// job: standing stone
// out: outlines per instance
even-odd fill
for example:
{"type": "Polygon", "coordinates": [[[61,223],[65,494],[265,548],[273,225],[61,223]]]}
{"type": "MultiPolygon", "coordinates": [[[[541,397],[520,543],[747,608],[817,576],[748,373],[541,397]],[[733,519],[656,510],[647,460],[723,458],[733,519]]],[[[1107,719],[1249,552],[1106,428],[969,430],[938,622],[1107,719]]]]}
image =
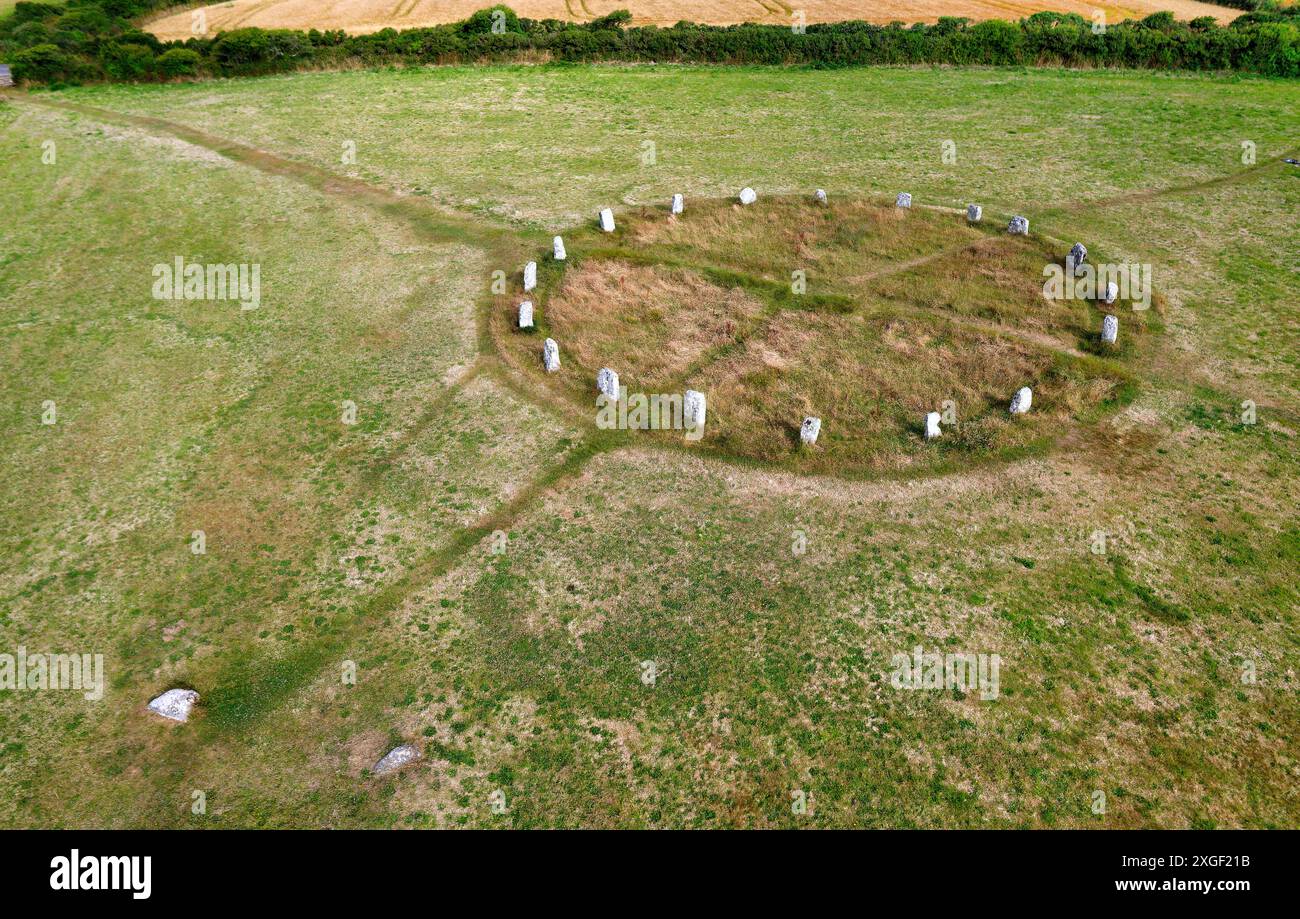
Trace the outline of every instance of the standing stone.
{"type": "Polygon", "coordinates": [[[1086,260],[1087,254],[1087,248],[1081,243],[1076,242],[1072,247],[1067,257],[1067,270],[1072,272],[1076,276],[1083,273],[1083,266],[1086,260]]]}
{"type": "Polygon", "coordinates": [[[523,287],[525,292],[531,291],[536,287],[537,279],[537,262],[531,261],[525,265],[523,275],[523,287]]]}
{"type": "Polygon", "coordinates": [[[373,775],[378,776],[392,772],[411,762],[421,759],[421,754],[414,746],[405,744],[395,748],[379,760],[372,768],[373,775]]]}
{"type": "Polygon", "coordinates": [[[148,709],[167,719],[180,722],[186,722],[193,706],[198,700],[199,696],[197,691],[175,688],[166,691],[148,703],[148,709]]]}
{"type": "Polygon", "coordinates": [[[706,418],[707,406],[705,394],[698,391],[687,389],[684,394],[683,405],[683,419],[685,427],[688,432],[702,432],[706,418]]]}
{"type": "Polygon", "coordinates": [[[1007,228],[1007,232],[1013,235],[1028,235],[1029,231],[1029,224],[1028,219],[1022,216],[1013,216],[1007,228]]]}
{"type": "Polygon", "coordinates": [[[910,208],[912,205],[912,197],[910,193],[899,193],[896,198],[896,207],[901,208],[910,208]]]}
{"type": "Polygon", "coordinates": [[[1113,281],[1108,281],[1106,285],[1105,291],[1102,297],[1103,302],[1108,305],[1113,304],[1118,297],[1119,293],[1119,289],[1117,283],[1113,281]]]}
{"type": "Polygon", "coordinates": [[[553,240],[553,252],[555,260],[562,261],[566,259],[566,251],[562,237],[557,235],[553,240]]]}
{"type": "Polygon", "coordinates": [[[812,445],[816,443],[819,435],[821,424],[821,419],[816,417],[809,416],[804,419],[801,426],[800,434],[801,442],[806,445],[812,445]]]}
{"type": "Polygon", "coordinates": [[[671,207],[671,213],[674,215],[679,215],[683,213],[684,209],[684,199],[682,194],[675,194],[672,196],[671,207]]]}
{"type": "Polygon", "coordinates": [[[941,413],[932,411],[926,415],[926,425],[925,436],[927,440],[934,439],[940,437],[942,433],[940,429],[941,413]]]}
{"type": "Polygon", "coordinates": [[[824,205],[828,203],[828,198],[825,190],[820,188],[815,191],[814,199],[816,203],[824,205]]]}
{"type": "Polygon", "coordinates": [[[560,360],[558,344],[552,338],[548,338],[544,340],[543,353],[543,358],[545,369],[549,373],[558,371],[560,366],[560,360]]]}
{"type": "Polygon", "coordinates": [[[975,204],[969,204],[966,211],[968,222],[973,223],[979,223],[982,219],[982,206],[975,204]]]}
{"type": "Polygon", "coordinates": [[[534,322],[533,313],[534,309],[532,301],[527,300],[520,303],[518,309],[518,328],[523,329],[530,329],[534,327],[534,322]]]}
{"type": "Polygon", "coordinates": [[[596,383],[598,391],[603,394],[609,399],[617,401],[619,394],[619,378],[617,372],[609,368],[602,368],[598,373],[596,377],[596,383]]]}
{"type": "Polygon", "coordinates": [[[751,187],[744,187],[739,194],[739,200],[742,205],[748,205],[754,203],[757,197],[756,193],[751,187]]]}
{"type": "Polygon", "coordinates": [[[1021,388],[1014,396],[1010,406],[1010,414],[1023,414],[1028,412],[1032,403],[1032,392],[1030,388],[1026,386],[1021,388]]]}
{"type": "Polygon", "coordinates": [[[599,213],[599,220],[601,228],[604,232],[613,232],[615,228],[614,216],[611,208],[604,208],[599,213]]]}
{"type": "Polygon", "coordinates": [[[1103,342],[1112,345],[1116,343],[1117,339],[1119,325],[1117,316],[1112,315],[1106,315],[1103,319],[1102,325],[1101,338],[1103,342]]]}

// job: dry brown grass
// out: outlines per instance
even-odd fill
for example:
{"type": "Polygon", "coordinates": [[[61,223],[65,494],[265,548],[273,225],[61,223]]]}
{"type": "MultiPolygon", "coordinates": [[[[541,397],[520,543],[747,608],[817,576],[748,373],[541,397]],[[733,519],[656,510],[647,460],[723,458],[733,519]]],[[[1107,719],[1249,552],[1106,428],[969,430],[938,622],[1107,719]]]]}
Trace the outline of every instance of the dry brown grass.
{"type": "MultiPolygon", "coordinates": [[[[683,20],[709,24],[752,22],[790,24],[795,10],[803,11],[808,23],[861,20],[884,24],[893,21],[934,23],[940,16],[962,16],[977,20],[994,19],[1015,20],[1044,9],[1072,12],[1090,19],[1097,8],[1105,11],[1109,22],[1142,17],[1161,10],[1171,10],[1180,20],[1209,15],[1226,24],[1241,12],[1191,0],[1128,0],[1122,5],[1098,4],[1085,0],[964,0],[942,3],[935,0],[885,0],[865,6],[853,0],[712,0],[692,4],[678,0],[513,0],[508,5],[524,18],[587,21],[625,7],[633,14],[633,24],[667,26],[683,20]]],[[[315,0],[235,0],[204,7],[209,32],[228,31],[238,27],[344,29],[353,34],[371,33],[384,28],[413,28],[463,20],[473,12],[491,5],[487,0],[341,0],[323,5],[315,0]]],[[[148,28],[164,40],[189,38],[192,33],[192,9],[160,16],[148,28]]]]}
{"type": "Polygon", "coordinates": [[[565,350],[583,367],[615,366],[630,379],[652,388],[670,382],[709,349],[726,344],[763,311],[763,304],[740,288],[725,289],[687,270],[658,269],[617,260],[589,260],[566,275],[560,290],[545,306],[549,332],[564,344],[565,350]]]}

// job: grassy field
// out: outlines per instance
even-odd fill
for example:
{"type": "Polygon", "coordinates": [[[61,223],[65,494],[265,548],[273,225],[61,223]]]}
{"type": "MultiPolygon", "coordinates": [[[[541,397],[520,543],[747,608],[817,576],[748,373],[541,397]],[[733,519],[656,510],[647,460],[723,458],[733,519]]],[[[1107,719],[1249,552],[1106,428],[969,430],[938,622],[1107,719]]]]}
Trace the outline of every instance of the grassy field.
{"type": "Polygon", "coordinates": [[[1149,74],[975,70],[782,71],[639,67],[473,67],[320,74],[175,86],[116,86],[4,97],[0,150],[14,178],[2,185],[5,388],[0,650],[104,652],[110,687],[99,703],[72,692],[0,690],[0,824],[102,826],[1294,826],[1300,824],[1296,482],[1300,395],[1294,261],[1300,172],[1278,160],[1294,146],[1300,88],[1276,81],[1149,74]],[[932,385],[992,399],[1056,352],[1086,351],[1096,317],[1027,298],[1042,265],[1077,238],[1099,257],[1152,264],[1160,308],[1144,323],[1123,311],[1121,336],[1150,326],[1116,361],[1133,388],[1119,404],[1044,418],[1043,443],[1019,457],[956,451],[949,467],[860,462],[863,449],[925,456],[914,432],[882,422],[804,469],[760,435],[770,394],[823,393],[828,439],[892,386],[910,420],[932,385]],[[717,393],[718,423],[698,446],[594,428],[590,374],[613,348],[636,376],[676,385],[687,368],[717,393]],[[262,306],[152,299],[152,266],[176,258],[261,264],[262,306]],[[894,689],[890,657],[916,648],[1001,656],[1000,696],[894,689]],[[538,317],[563,332],[565,372],[547,380],[535,350],[507,334],[521,267],[562,231],[575,255],[563,276],[544,262],[538,317]],[[872,317],[891,305],[904,319],[864,338],[848,327],[853,311],[784,309],[772,290],[793,231],[835,296],[872,317]],[[1035,233],[973,277],[946,259],[913,264],[984,236],[926,206],[960,208],[972,200],[993,220],[1025,213],[1035,233]],[[202,693],[194,721],[173,726],[143,711],[153,694],[178,684],[202,693]],[[727,322],[775,357],[759,399],[741,384],[754,368],[727,322]],[[397,742],[416,743],[425,758],[382,780],[367,770],[397,742]],[[874,221],[901,189],[916,199],[905,226],[874,221]],[[615,206],[623,230],[610,241],[590,228],[598,207],[615,206]],[[761,195],[752,213],[712,203],[749,184],[761,195]],[[656,216],[675,191],[688,197],[677,225],[656,216]],[[829,213],[807,213],[812,188],[829,190],[829,213]],[[1242,401],[1257,404],[1257,424],[1241,424],[1242,401]],[[828,389],[824,367],[855,376],[828,389]]]}
{"type": "MultiPolygon", "coordinates": [[[[962,0],[942,3],[935,0],[885,0],[865,6],[854,0],[810,0],[798,4],[777,0],[708,0],[702,3],[679,0],[515,0],[508,5],[522,17],[586,22],[624,8],[633,15],[633,24],[668,27],[680,21],[722,25],[746,22],[796,24],[801,13],[805,23],[864,20],[885,25],[893,21],[934,23],[940,16],[960,16],[974,20],[999,19],[1014,21],[1041,10],[1076,13],[1090,20],[1100,9],[1111,23],[1168,10],[1184,21],[1208,15],[1226,24],[1242,11],[1195,0],[1126,0],[1118,4],[1099,4],[1078,0],[962,0]]],[[[474,12],[492,5],[484,0],[407,0],[397,3],[374,0],[341,0],[323,9],[315,0],[235,0],[203,7],[209,31],[215,32],[242,27],[343,29],[352,34],[364,34],[386,28],[413,28],[463,20],[474,12]]],[[[162,39],[190,38],[193,22],[191,10],[161,15],[148,25],[162,39]]]]}

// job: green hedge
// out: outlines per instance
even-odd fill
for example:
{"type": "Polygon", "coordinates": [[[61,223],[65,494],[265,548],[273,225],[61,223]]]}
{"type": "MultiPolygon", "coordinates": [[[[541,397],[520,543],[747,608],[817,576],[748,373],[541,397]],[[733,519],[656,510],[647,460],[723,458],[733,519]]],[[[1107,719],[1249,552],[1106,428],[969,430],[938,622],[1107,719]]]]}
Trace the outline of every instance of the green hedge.
{"type": "Polygon", "coordinates": [[[209,38],[164,43],[133,25],[130,19],[170,5],[171,0],[72,0],[65,6],[22,0],[0,24],[0,60],[9,60],[18,81],[52,84],[93,81],[139,81],[210,75],[249,75],[358,62],[369,65],[441,63],[530,59],[784,65],[838,67],[878,64],[1035,65],[1238,71],[1283,77],[1300,77],[1300,8],[1280,8],[1271,0],[1235,0],[1253,9],[1224,28],[1207,16],[1182,24],[1167,12],[1117,24],[1095,34],[1090,22],[1075,14],[1039,13],[1015,23],[944,17],[934,24],[876,26],[861,21],[810,25],[802,33],[785,26],[747,24],[718,27],[681,23],[670,28],[627,28],[628,14],[623,10],[586,24],[520,18],[503,5],[479,11],[462,23],[400,31],[390,29],[354,37],[340,31],[239,29],[209,38]]]}

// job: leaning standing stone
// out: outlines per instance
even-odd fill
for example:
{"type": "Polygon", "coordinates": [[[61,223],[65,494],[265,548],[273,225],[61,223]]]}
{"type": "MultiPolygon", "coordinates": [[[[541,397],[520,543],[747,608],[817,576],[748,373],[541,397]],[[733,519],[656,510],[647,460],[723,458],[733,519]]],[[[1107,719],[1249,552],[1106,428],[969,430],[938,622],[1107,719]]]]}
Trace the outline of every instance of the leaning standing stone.
{"type": "Polygon", "coordinates": [[[529,329],[534,327],[533,313],[534,309],[532,301],[525,300],[519,304],[518,313],[518,328],[523,329],[529,329]]]}
{"type": "Polygon", "coordinates": [[[707,407],[706,398],[702,392],[688,389],[684,392],[683,407],[683,421],[687,432],[695,433],[702,432],[705,423],[707,407]]]}
{"type": "Polygon", "coordinates": [[[816,189],[814,197],[817,204],[827,204],[828,200],[827,194],[824,189],[816,189]]]}
{"type": "Polygon", "coordinates": [[[901,208],[910,208],[912,205],[912,197],[910,193],[899,193],[896,198],[896,207],[901,208]]]}
{"type": "Polygon", "coordinates": [[[968,222],[973,223],[979,223],[982,219],[982,206],[975,204],[969,204],[966,211],[968,222]]]}
{"type": "Polygon", "coordinates": [[[755,191],[749,187],[744,187],[739,194],[739,200],[742,205],[748,205],[754,203],[757,197],[755,191]]]}
{"type": "Polygon", "coordinates": [[[544,341],[543,354],[543,359],[545,368],[548,373],[558,371],[560,366],[560,361],[558,344],[552,338],[548,338],[544,341]]]}
{"type": "Polygon", "coordinates": [[[562,237],[557,235],[553,240],[553,252],[555,260],[562,261],[566,259],[566,251],[562,237]]]}
{"type": "Polygon", "coordinates": [[[1015,235],[1028,235],[1029,231],[1029,223],[1026,217],[1020,216],[1013,216],[1010,221],[1007,229],[1008,233],[1015,235]]]}
{"type": "Polygon", "coordinates": [[[409,763],[420,759],[420,752],[413,746],[404,744],[395,748],[379,760],[372,769],[372,773],[377,776],[383,775],[396,770],[409,763]]]}
{"type": "Polygon", "coordinates": [[[199,697],[198,693],[192,690],[175,688],[166,691],[148,703],[148,709],[167,719],[180,722],[186,722],[193,707],[199,697]]]}
{"type": "Polygon", "coordinates": [[[599,218],[601,229],[605,232],[613,232],[615,228],[614,216],[611,208],[604,208],[599,213],[599,218]]]}
{"type": "Polygon", "coordinates": [[[1105,291],[1102,297],[1103,302],[1108,305],[1113,304],[1119,295],[1119,289],[1117,283],[1113,281],[1108,281],[1106,285],[1105,291]]]}
{"type": "Polygon", "coordinates": [[[671,213],[674,215],[682,214],[684,209],[684,199],[682,194],[675,194],[672,196],[671,207],[671,213]]]}
{"type": "Polygon", "coordinates": [[[816,443],[819,435],[821,424],[821,419],[816,417],[809,416],[804,419],[801,426],[800,433],[801,442],[806,445],[812,445],[816,443]]]}
{"type": "Polygon", "coordinates": [[[927,414],[926,419],[926,427],[925,436],[927,440],[934,439],[941,436],[940,424],[941,416],[939,412],[932,411],[927,414]]]}
{"type": "Polygon", "coordinates": [[[1067,270],[1076,275],[1083,273],[1083,266],[1086,260],[1087,254],[1087,248],[1081,243],[1076,242],[1072,247],[1067,257],[1067,270]]]}
{"type": "Polygon", "coordinates": [[[617,400],[619,395],[619,378],[617,372],[609,368],[602,368],[598,373],[596,379],[597,390],[611,400],[617,400]]]}
{"type": "Polygon", "coordinates": [[[1103,342],[1112,345],[1116,343],[1117,339],[1119,325],[1117,316],[1112,315],[1106,315],[1103,319],[1102,325],[1101,338],[1103,342]]]}
{"type": "Polygon", "coordinates": [[[530,261],[525,265],[523,275],[523,283],[524,291],[528,292],[532,290],[536,287],[537,265],[535,261],[530,261]]]}
{"type": "Polygon", "coordinates": [[[1028,412],[1032,403],[1032,392],[1030,388],[1026,386],[1021,388],[1014,396],[1010,406],[1010,414],[1023,414],[1028,412]]]}

